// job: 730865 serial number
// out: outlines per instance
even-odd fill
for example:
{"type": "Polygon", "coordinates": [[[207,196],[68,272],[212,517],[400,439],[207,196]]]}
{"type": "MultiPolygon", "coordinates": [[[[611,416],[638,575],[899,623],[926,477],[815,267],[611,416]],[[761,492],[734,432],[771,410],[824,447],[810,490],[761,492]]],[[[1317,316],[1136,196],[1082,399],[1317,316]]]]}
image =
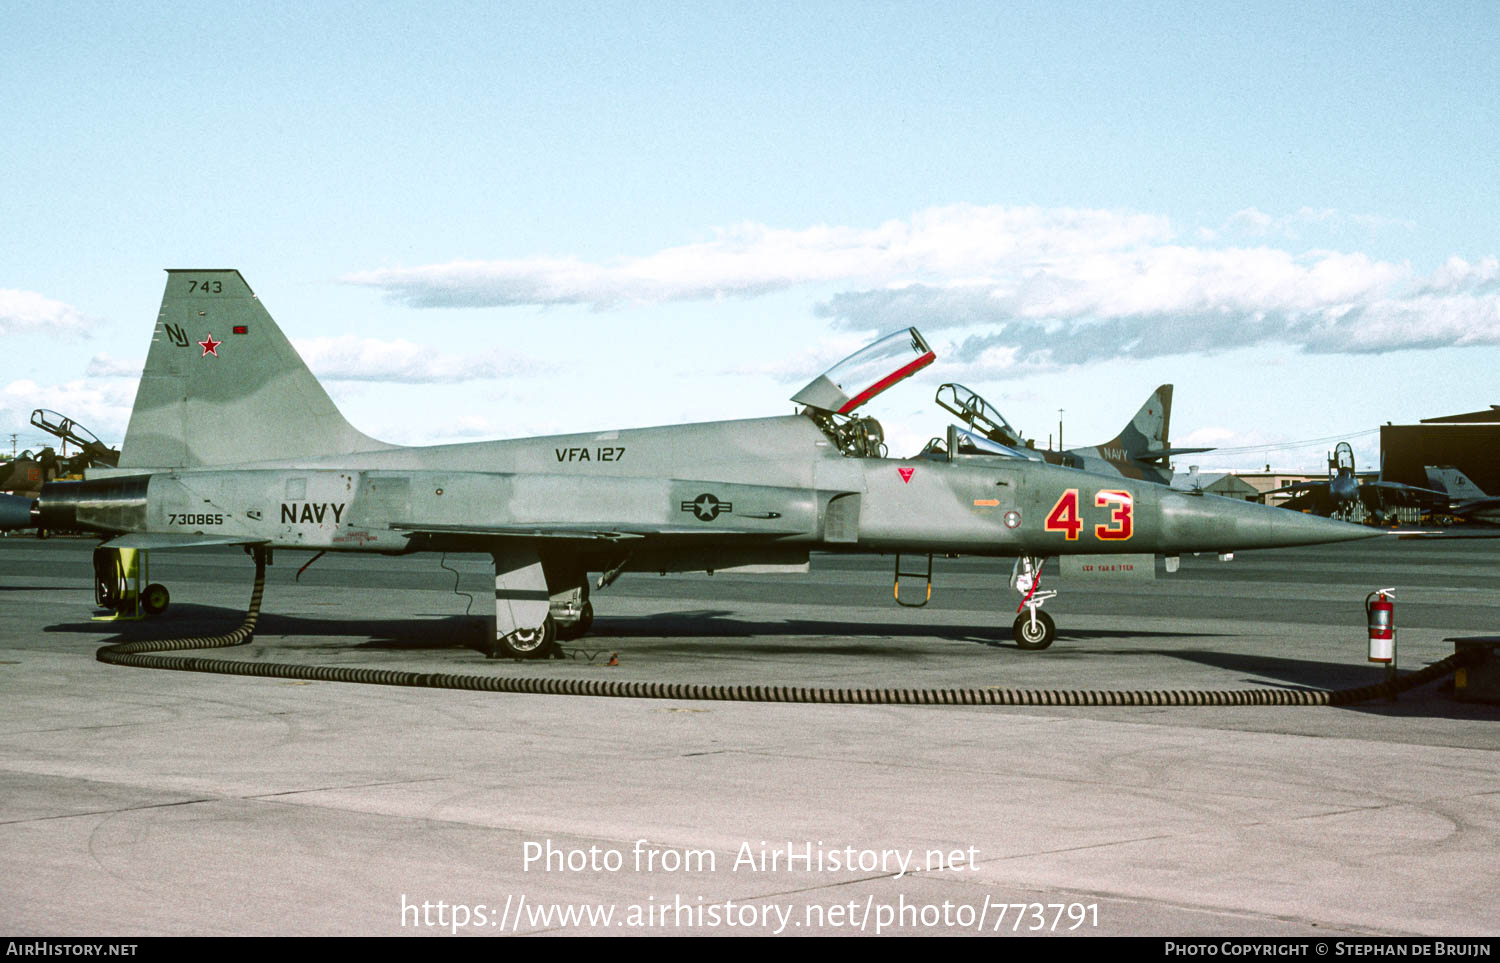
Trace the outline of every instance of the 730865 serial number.
{"type": "Polygon", "coordinates": [[[222,525],[227,517],[223,514],[204,513],[192,514],[168,513],[168,524],[185,525],[222,525]]]}

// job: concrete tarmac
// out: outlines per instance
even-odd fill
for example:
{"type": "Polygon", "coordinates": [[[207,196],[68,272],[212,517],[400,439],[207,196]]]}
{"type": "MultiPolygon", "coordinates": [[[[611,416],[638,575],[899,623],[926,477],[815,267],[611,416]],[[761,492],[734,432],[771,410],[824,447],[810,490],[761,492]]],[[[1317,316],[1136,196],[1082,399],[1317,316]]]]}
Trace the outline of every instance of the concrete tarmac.
{"type": "MultiPolygon", "coordinates": [[[[251,562],[237,550],[152,554],[152,577],[173,591],[167,615],[138,623],[93,622],[88,540],[0,538],[0,930],[17,935],[331,934],[380,935],[900,933],[1030,935],[1496,936],[1500,929],[1500,706],[1454,702],[1450,682],[1352,708],[969,708],[793,705],[510,695],[244,678],[103,666],[92,655],[104,641],[206,634],[238,626],[251,587],[251,562]]],[[[628,575],[593,596],[598,621],[563,661],[487,661],[480,653],[492,586],[484,557],[366,558],[327,556],[293,580],[308,554],[276,553],[255,642],[209,656],[481,674],[833,686],[1179,689],[1360,686],[1382,677],[1365,659],[1364,595],[1395,585],[1402,668],[1415,669],[1452,653],[1450,638],[1500,635],[1499,541],[1378,542],[1183,560],[1182,571],[1149,584],[1071,586],[1046,605],[1061,633],[1048,652],[1020,652],[1009,637],[1016,601],[1004,561],[936,559],[932,604],[911,610],[891,601],[891,559],[816,556],[809,576],[628,575]]]]}

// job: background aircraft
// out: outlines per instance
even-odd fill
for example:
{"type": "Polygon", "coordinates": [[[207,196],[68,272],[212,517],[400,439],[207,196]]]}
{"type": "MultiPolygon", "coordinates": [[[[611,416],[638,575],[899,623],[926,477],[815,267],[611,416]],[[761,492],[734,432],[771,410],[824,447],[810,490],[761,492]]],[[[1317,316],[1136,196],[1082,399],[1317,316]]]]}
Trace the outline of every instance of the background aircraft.
{"type": "Polygon", "coordinates": [[[1005,420],[1001,414],[972,390],[953,382],[940,385],[935,399],[939,406],[954,414],[991,441],[1010,449],[1017,456],[1072,468],[1169,485],[1173,475],[1169,462],[1174,456],[1214,450],[1210,448],[1172,448],[1168,441],[1173,385],[1160,385],[1115,438],[1097,446],[1056,451],[1036,448],[1034,440],[1027,440],[1005,420]]]}
{"type": "Polygon", "coordinates": [[[59,456],[52,447],[44,447],[35,453],[26,451],[16,458],[0,464],[0,492],[34,497],[45,483],[57,478],[82,477],[87,468],[97,465],[114,466],[117,462],[119,453],[102,442],[91,432],[64,416],[46,409],[35,409],[31,417],[31,424],[63,440],[64,452],[69,442],[79,450],[72,456],[59,456]]]}
{"type": "Polygon", "coordinates": [[[1415,500],[1435,516],[1492,524],[1500,524],[1500,495],[1487,494],[1465,474],[1453,466],[1426,466],[1425,470],[1432,488],[1424,488],[1389,482],[1373,483],[1381,489],[1396,492],[1402,497],[1415,500]]]}
{"type": "Polygon", "coordinates": [[[1268,491],[1266,495],[1287,491],[1301,492],[1279,507],[1354,520],[1365,515],[1381,518],[1388,517],[1396,506],[1415,506],[1440,519],[1458,519],[1500,525],[1500,497],[1487,494],[1461,471],[1452,466],[1424,466],[1430,487],[1426,488],[1384,479],[1383,473],[1357,473],[1352,447],[1342,441],[1329,456],[1329,476],[1327,480],[1301,482],[1268,491]]]}
{"type": "Polygon", "coordinates": [[[45,483],[56,478],[61,474],[58,456],[50,447],[45,447],[34,453],[29,450],[23,451],[16,458],[0,463],[0,492],[10,493],[14,495],[36,497],[45,483]]]}
{"type": "MultiPolygon", "coordinates": [[[[916,329],[895,332],[845,359],[793,396],[801,412],[777,417],[415,448],[376,441],[347,423],[237,270],[173,270],[167,285],[117,468],[95,467],[84,481],[46,484],[27,514],[31,524],[51,529],[88,529],[110,537],[104,548],[147,550],[208,545],[383,553],[437,551],[490,553],[495,565],[496,654],[527,658],[549,653],[555,637],[581,635],[592,620],[589,572],[602,588],[624,571],[807,571],[810,550],[895,554],[898,592],[902,554],[926,556],[928,594],[933,554],[969,554],[1016,559],[1011,585],[1023,595],[1012,630],[1022,648],[1046,648],[1057,632],[1041,605],[1058,592],[1039,590],[1045,560],[1058,556],[1104,559],[1100,569],[1155,575],[1155,555],[1288,546],[1371,537],[1368,529],[1215,496],[1175,492],[1164,486],[988,453],[963,453],[952,443],[940,458],[887,459],[879,421],[854,412],[869,400],[936,359],[916,329]]],[[[1152,410],[1143,437],[1165,439],[1165,411],[1152,410]]]]}
{"type": "Polygon", "coordinates": [[[1313,480],[1295,483],[1266,491],[1265,496],[1292,491],[1301,493],[1279,506],[1295,510],[1309,510],[1325,516],[1350,517],[1360,505],[1371,511],[1379,511],[1380,505],[1379,498],[1372,489],[1363,487],[1356,471],[1354,455],[1350,443],[1340,442],[1328,457],[1328,476],[1326,480],[1313,480]]]}
{"type": "Polygon", "coordinates": [[[31,415],[30,421],[32,425],[62,440],[64,452],[70,442],[77,450],[73,456],[65,456],[65,474],[80,474],[92,466],[113,466],[118,463],[119,452],[103,443],[94,433],[68,417],[47,409],[35,409],[31,415]]]}

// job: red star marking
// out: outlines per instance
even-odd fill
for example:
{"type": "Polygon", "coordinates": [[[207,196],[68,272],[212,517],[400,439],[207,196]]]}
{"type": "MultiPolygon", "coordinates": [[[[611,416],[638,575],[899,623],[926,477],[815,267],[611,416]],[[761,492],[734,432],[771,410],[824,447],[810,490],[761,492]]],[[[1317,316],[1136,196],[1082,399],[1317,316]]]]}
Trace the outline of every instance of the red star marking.
{"type": "Polygon", "coordinates": [[[197,343],[203,348],[203,354],[199,357],[211,355],[217,356],[216,348],[223,342],[214,340],[212,334],[209,333],[206,340],[197,343]]]}
{"type": "Polygon", "coordinates": [[[914,468],[898,468],[898,473],[904,482],[909,484],[910,480],[914,473],[914,468]]]}

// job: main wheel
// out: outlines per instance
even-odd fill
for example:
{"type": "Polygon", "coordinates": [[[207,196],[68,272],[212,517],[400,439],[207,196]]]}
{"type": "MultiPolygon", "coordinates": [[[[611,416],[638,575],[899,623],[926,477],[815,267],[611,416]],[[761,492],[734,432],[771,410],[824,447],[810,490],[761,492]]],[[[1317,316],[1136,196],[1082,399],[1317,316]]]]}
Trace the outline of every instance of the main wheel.
{"type": "Polygon", "coordinates": [[[166,587],[158,583],[154,583],[147,586],[141,597],[141,603],[144,610],[147,614],[154,615],[160,614],[166,610],[170,601],[170,594],[166,587]]]}
{"type": "Polygon", "coordinates": [[[1036,618],[1033,624],[1030,613],[1024,612],[1013,622],[1013,638],[1020,649],[1027,650],[1044,650],[1052,644],[1056,637],[1056,628],[1053,619],[1045,612],[1037,610],[1035,614],[1036,618]]]}
{"type": "Polygon", "coordinates": [[[532,629],[519,629],[496,641],[500,656],[516,659],[529,659],[546,658],[557,636],[556,624],[549,614],[540,628],[532,629]]]}

